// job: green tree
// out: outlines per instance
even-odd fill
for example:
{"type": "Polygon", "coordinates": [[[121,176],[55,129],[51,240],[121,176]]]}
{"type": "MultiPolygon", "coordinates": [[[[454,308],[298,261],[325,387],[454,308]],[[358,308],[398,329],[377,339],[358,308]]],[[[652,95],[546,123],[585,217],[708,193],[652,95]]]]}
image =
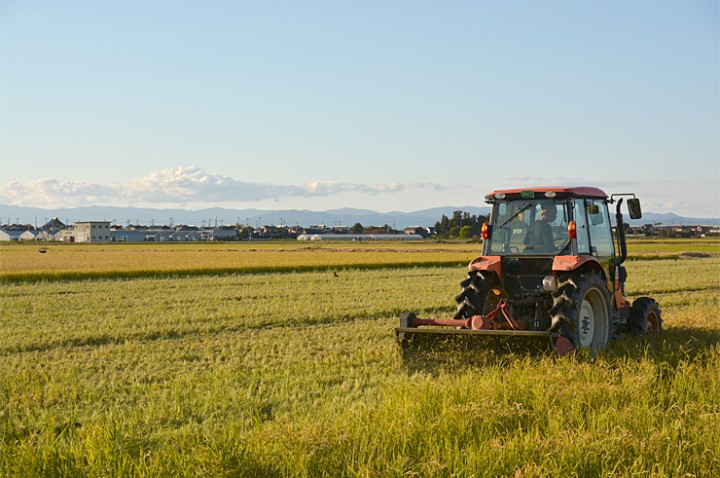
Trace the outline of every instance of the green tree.
{"type": "Polygon", "coordinates": [[[448,238],[469,238],[479,236],[481,233],[482,224],[488,219],[484,216],[480,215],[477,216],[458,210],[453,212],[451,219],[444,215],[442,216],[440,221],[436,222],[435,227],[435,231],[438,236],[448,238]]]}
{"type": "Polygon", "coordinates": [[[474,228],[469,225],[465,226],[463,226],[459,231],[459,237],[462,239],[468,239],[472,237],[473,237],[474,233],[473,229],[474,228]]]}

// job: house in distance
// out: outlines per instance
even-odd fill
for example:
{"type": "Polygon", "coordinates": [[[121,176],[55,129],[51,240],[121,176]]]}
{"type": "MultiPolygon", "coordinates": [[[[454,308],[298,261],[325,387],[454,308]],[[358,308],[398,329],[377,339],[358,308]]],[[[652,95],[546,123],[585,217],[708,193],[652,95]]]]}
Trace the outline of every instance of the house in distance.
{"type": "Polygon", "coordinates": [[[60,240],[64,242],[89,242],[93,243],[110,241],[110,221],[88,221],[86,222],[75,222],[74,227],[61,231],[60,240]]]}

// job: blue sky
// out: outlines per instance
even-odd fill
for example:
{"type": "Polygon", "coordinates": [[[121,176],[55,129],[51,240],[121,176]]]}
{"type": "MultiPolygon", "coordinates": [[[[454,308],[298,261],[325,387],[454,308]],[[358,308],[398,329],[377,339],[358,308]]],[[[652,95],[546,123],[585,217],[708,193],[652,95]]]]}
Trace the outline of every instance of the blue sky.
{"type": "Polygon", "coordinates": [[[671,212],[697,217],[720,217],[718,0],[312,1],[82,1],[0,0],[0,203],[44,207],[103,205],[201,208],[211,206],[326,210],[341,207],[410,211],[437,206],[482,205],[483,194],[496,188],[538,185],[596,185],[610,192],[636,192],[646,211],[671,212]]]}

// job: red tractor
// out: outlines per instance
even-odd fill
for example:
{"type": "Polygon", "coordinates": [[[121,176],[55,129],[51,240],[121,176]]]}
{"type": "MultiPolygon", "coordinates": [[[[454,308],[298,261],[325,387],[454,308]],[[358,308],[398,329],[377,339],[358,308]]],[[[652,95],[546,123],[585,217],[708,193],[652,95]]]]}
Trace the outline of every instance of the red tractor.
{"type": "Polygon", "coordinates": [[[453,319],[421,319],[410,313],[401,315],[397,338],[402,342],[414,334],[436,333],[447,334],[529,336],[549,339],[554,345],[557,354],[562,355],[577,349],[587,349],[593,354],[605,348],[611,338],[624,334],[648,334],[661,332],[662,322],[659,306],[653,298],[641,297],[628,304],[625,293],[626,269],[622,265],[627,257],[625,229],[621,207],[626,196],[630,218],[641,218],[640,201],[632,194],[614,194],[608,197],[601,189],[590,187],[497,190],[485,195],[486,202],[493,205],[489,220],[482,228],[483,244],[482,255],[469,264],[467,278],[461,282],[461,293],[456,297],[457,311],[453,319]],[[608,206],[616,203],[615,226],[612,226],[608,206]]]}

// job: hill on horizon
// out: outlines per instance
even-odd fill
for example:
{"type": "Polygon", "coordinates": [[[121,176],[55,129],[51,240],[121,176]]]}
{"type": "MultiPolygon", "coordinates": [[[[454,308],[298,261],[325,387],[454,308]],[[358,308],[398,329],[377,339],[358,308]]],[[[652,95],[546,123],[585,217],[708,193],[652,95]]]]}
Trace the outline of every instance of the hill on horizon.
{"type": "MultiPolygon", "coordinates": [[[[315,225],[340,226],[351,226],[357,223],[367,226],[391,225],[398,230],[410,226],[431,227],[444,215],[451,217],[454,211],[462,211],[474,215],[487,215],[490,211],[489,206],[448,206],[425,209],[409,212],[396,211],[384,212],[353,208],[341,208],[319,211],[291,209],[274,210],[211,208],[198,210],[98,206],[50,209],[7,205],[0,205],[0,223],[5,224],[19,223],[39,227],[56,217],[67,224],[80,221],[102,220],[124,225],[130,224],[159,225],[183,224],[201,226],[246,224],[257,227],[267,225],[298,225],[307,227],[315,225]]],[[[697,218],[685,217],[672,213],[661,213],[645,212],[642,219],[627,221],[634,225],[648,224],[681,225],[720,225],[720,218],[697,218]]]]}

